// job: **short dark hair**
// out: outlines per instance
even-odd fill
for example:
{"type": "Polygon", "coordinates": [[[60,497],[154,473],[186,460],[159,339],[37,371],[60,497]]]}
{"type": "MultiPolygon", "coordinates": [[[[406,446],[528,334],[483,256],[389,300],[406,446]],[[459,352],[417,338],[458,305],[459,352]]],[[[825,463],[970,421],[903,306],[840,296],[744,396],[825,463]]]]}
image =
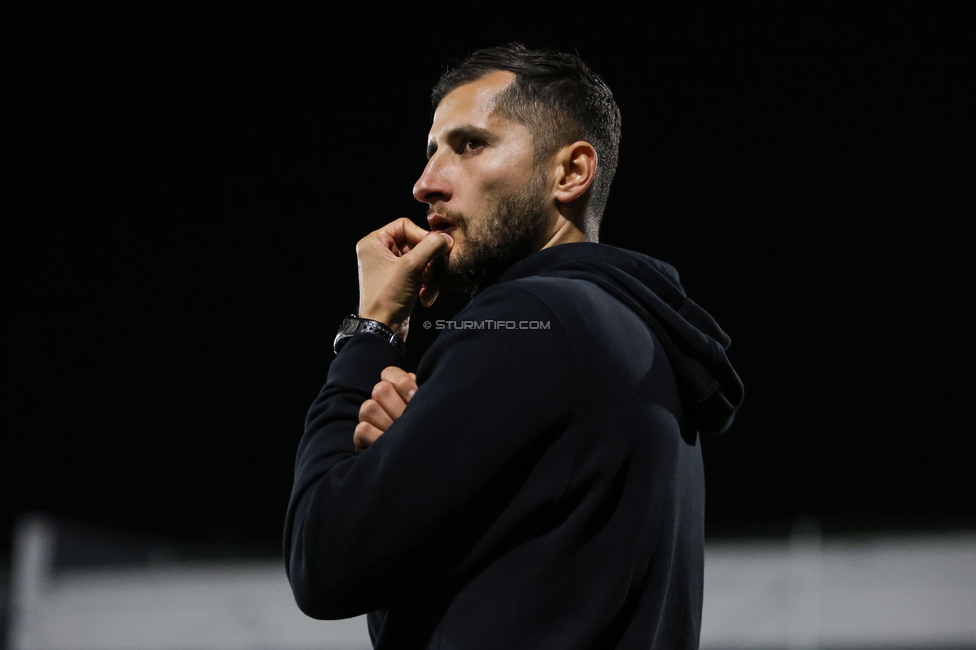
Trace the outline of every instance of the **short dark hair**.
{"type": "Polygon", "coordinates": [[[432,102],[434,109],[446,95],[459,86],[475,81],[492,72],[505,70],[515,74],[516,80],[496,98],[495,110],[505,117],[525,125],[532,133],[535,141],[534,154],[537,162],[545,160],[560,147],[582,139],[589,142],[597,152],[598,160],[596,175],[591,187],[586,220],[587,233],[595,235],[608,197],[611,182],[617,166],[621,124],[620,111],[609,88],[577,55],[548,50],[530,50],[518,42],[479,50],[458,65],[444,73],[432,90],[432,102]]]}

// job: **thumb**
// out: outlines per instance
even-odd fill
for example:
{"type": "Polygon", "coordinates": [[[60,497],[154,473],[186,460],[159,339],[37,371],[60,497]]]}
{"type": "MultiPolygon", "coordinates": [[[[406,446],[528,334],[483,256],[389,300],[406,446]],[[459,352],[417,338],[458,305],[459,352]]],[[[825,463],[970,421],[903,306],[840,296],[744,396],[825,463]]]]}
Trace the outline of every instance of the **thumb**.
{"type": "Polygon", "coordinates": [[[449,234],[437,232],[432,232],[427,235],[415,246],[401,257],[409,261],[415,268],[424,269],[432,259],[446,255],[451,249],[453,245],[453,240],[449,234]]]}

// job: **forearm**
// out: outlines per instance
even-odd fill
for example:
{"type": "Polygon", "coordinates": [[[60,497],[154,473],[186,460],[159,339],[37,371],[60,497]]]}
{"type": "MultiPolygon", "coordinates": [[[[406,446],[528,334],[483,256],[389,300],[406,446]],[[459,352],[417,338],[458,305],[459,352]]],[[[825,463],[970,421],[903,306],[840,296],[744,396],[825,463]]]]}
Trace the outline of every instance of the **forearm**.
{"type": "Polygon", "coordinates": [[[286,515],[284,538],[286,569],[299,605],[310,615],[322,617],[339,617],[328,604],[328,594],[344,591],[332,582],[342,580],[338,569],[348,562],[349,557],[342,557],[342,549],[332,546],[339,537],[330,528],[339,522],[333,518],[344,504],[329,502],[341,495],[338,485],[357,455],[353,441],[360,405],[367,399],[383,368],[390,365],[402,365],[402,359],[394,347],[375,336],[361,335],[350,340],[333,362],[326,384],[310,408],[296,460],[295,480],[286,515]]]}

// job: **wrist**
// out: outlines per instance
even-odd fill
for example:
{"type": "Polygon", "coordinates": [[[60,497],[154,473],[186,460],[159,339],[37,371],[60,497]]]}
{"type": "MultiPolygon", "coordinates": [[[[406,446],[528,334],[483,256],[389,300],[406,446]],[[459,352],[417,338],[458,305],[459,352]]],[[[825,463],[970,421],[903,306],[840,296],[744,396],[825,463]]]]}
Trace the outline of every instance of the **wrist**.
{"type": "Polygon", "coordinates": [[[380,337],[387,341],[403,355],[405,348],[404,339],[400,332],[394,330],[381,321],[354,315],[350,315],[345,318],[334,340],[333,350],[337,353],[354,334],[366,333],[380,337]]]}
{"type": "Polygon", "coordinates": [[[382,324],[397,334],[401,328],[402,323],[398,321],[389,314],[384,312],[376,311],[365,310],[357,312],[356,316],[362,319],[375,321],[382,324]]]}

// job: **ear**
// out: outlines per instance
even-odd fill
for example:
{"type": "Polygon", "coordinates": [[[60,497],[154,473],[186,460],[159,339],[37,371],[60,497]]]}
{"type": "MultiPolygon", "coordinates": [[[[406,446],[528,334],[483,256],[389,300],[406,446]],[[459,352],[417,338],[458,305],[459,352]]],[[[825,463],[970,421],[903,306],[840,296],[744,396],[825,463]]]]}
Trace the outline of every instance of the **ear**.
{"type": "Polygon", "coordinates": [[[597,154],[592,145],[584,141],[578,141],[560,149],[555,155],[553,161],[556,168],[554,195],[557,201],[568,204],[583,195],[591,185],[594,178],[597,166],[597,154]]]}

